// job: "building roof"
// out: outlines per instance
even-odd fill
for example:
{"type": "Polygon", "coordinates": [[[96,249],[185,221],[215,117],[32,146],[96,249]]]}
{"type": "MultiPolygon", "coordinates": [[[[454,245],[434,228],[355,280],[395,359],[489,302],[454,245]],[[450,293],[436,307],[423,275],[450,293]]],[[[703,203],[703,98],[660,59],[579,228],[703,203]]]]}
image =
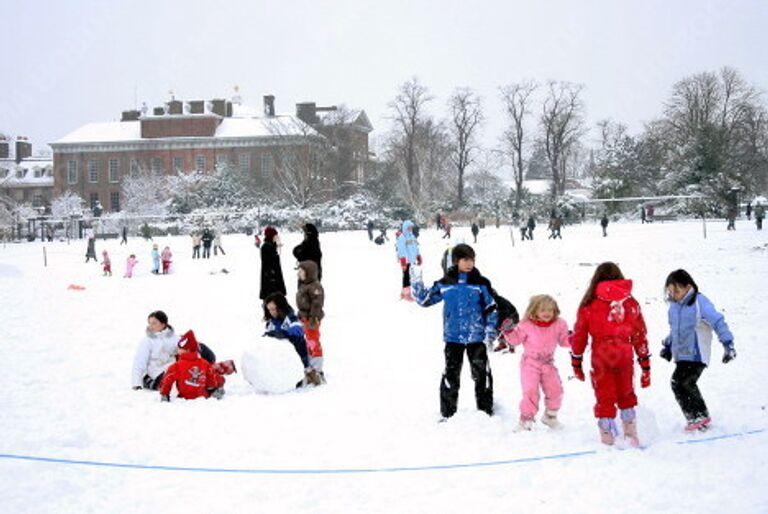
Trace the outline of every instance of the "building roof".
{"type": "Polygon", "coordinates": [[[53,179],[52,173],[53,163],[51,159],[47,158],[30,158],[22,160],[18,165],[13,159],[0,159],[0,188],[23,187],[53,187],[53,179]],[[35,170],[41,171],[40,176],[35,177],[35,170]],[[18,176],[21,171],[21,177],[18,176]]]}
{"type": "MultiPolygon", "coordinates": [[[[243,116],[239,117],[222,117],[213,139],[272,137],[277,136],[319,136],[317,131],[293,115],[279,115],[272,117],[243,116]]],[[[155,141],[165,139],[186,139],[182,137],[162,138],[141,138],[141,121],[115,121],[107,122],[89,123],[68,134],[51,144],[58,145],[93,143],[111,143],[149,141],[155,141]]],[[[170,118],[197,116],[211,116],[207,115],[166,115],[170,118]]],[[[255,111],[239,111],[251,113],[255,111]]]]}
{"type": "Polygon", "coordinates": [[[367,115],[364,110],[350,110],[346,111],[334,110],[335,111],[320,112],[318,116],[322,124],[327,126],[342,125],[350,125],[366,132],[373,132],[373,127],[367,115]]]}

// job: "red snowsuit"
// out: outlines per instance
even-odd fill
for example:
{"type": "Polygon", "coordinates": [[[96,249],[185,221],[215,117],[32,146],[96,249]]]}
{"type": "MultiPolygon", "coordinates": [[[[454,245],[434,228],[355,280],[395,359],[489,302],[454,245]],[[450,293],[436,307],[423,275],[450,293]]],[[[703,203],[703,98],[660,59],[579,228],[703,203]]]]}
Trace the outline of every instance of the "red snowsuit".
{"type": "Polygon", "coordinates": [[[646,327],[638,302],[631,296],[632,280],[612,280],[599,283],[596,288],[596,298],[589,304],[579,309],[571,340],[573,356],[582,356],[585,350],[588,336],[592,337],[591,378],[596,398],[594,413],[596,418],[614,418],[616,414],[616,405],[620,409],[628,409],[637,405],[637,398],[634,391],[633,380],[633,352],[640,358],[648,358],[649,352],[646,337],[646,327]]]}
{"type": "Polygon", "coordinates": [[[160,394],[166,396],[170,394],[172,387],[175,383],[180,397],[189,400],[201,397],[207,398],[210,394],[209,390],[215,389],[224,385],[225,381],[224,377],[215,371],[210,363],[201,358],[197,352],[180,353],[178,360],[169,367],[165,373],[160,389],[160,394]]]}

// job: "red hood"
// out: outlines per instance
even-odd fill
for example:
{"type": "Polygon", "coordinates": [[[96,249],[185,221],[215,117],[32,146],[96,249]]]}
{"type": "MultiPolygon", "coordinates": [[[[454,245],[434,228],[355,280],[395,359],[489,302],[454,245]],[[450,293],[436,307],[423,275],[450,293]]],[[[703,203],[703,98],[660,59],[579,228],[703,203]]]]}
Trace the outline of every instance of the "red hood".
{"type": "Polygon", "coordinates": [[[632,285],[632,280],[622,279],[620,280],[612,280],[600,282],[596,288],[596,294],[599,299],[610,301],[620,301],[625,299],[631,295],[632,285]]]}

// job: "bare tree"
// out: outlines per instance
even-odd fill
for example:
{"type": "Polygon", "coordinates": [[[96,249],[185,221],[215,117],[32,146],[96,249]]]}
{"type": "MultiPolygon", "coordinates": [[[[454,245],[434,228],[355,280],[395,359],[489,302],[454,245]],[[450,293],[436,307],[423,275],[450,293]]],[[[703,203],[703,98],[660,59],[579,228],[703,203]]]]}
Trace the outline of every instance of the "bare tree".
{"type": "Polygon", "coordinates": [[[271,134],[277,136],[275,145],[271,147],[270,155],[272,159],[274,185],[283,199],[298,207],[303,208],[326,197],[334,191],[335,179],[329,168],[329,146],[326,138],[319,134],[310,126],[297,118],[291,117],[275,117],[269,119],[267,123],[271,134]]]}
{"type": "Polygon", "coordinates": [[[483,120],[482,106],[480,98],[469,88],[457,88],[448,100],[448,104],[450,111],[450,132],[452,139],[451,159],[457,171],[458,179],[457,199],[459,204],[464,204],[464,178],[467,168],[473,163],[476,146],[477,131],[483,120]]]}
{"type": "Polygon", "coordinates": [[[519,210],[525,174],[525,152],[524,147],[527,141],[526,134],[526,119],[531,110],[532,96],[538,86],[534,81],[526,81],[519,83],[514,83],[501,88],[501,92],[509,124],[502,137],[504,146],[503,153],[509,156],[512,163],[513,177],[515,184],[515,211],[519,210]]]}
{"type": "Polygon", "coordinates": [[[410,202],[414,207],[419,208],[421,201],[422,178],[417,146],[421,130],[426,126],[425,122],[428,117],[426,110],[426,104],[433,98],[415,76],[409,81],[401,85],[396,97],[389,105],[394,123],[394,127],[390,139],[389,152],[395,164],[404,176],[410,198],[410,202]]]}
{"type": "Polygon", "coordinates": [[[566,82],[549,81],[548,92],[542,106],[542,113],[540,117],[541,137],[546,153],[553,179],[553,194],[562,195],[565,190],[565,172],[569,150],[582,134],[584,125],[584,106],[580,96],[583,86],[566,82]]]}

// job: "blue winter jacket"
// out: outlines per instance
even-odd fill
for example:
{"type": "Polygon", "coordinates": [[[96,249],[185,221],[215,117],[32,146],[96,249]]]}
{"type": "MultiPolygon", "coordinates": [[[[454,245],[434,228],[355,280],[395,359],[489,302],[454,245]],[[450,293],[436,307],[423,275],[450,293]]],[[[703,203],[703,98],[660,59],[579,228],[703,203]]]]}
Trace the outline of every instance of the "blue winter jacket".
{"type": "Polygon", "coordinates": [[[670,333],[664,341],[664,346],[671,350],[674,361],[687,361],[698,362],[708,365],[711,353],[712,331],[714,330],[719,340],[726,348],[733,343],[733,336],[722,314],[717,311],[709,299],[692,288],[685,297],[678,302],[669,302],[668,318],[670,329],[670,333]]]}
{"type": "Polygon", "coordinates": [[[412,293],[417,302],[426,307],[444,300],[443,317],[444,339],[446,343],[464,344],[482,342],[490,338],[495,338],[498,315],[495,301],[491,293],[491,283],[476,269],[469,273],[459,273],[454,265],[448,271],[440,281],[436,281],[428,291],[420,280],[412,282],[412,293]]]}
{"type": "Polygon", "coordinates": [[[410,220],[407,220],[403,223],[400,235],[397,237],[396,246],[398,259],[403,258],[410,264],[416,264],[418,255],[420,254],[417,240],[413,234],[414,223],[410,220]]]}
{"type": "Polygon", "coordinates": [[[266,323],[266,330],[265,335],[282,339],[303,338],[304,334],[303,326],[296,316],[293,312],[289,312],[284,318],[270,318],[266,323]]]}

